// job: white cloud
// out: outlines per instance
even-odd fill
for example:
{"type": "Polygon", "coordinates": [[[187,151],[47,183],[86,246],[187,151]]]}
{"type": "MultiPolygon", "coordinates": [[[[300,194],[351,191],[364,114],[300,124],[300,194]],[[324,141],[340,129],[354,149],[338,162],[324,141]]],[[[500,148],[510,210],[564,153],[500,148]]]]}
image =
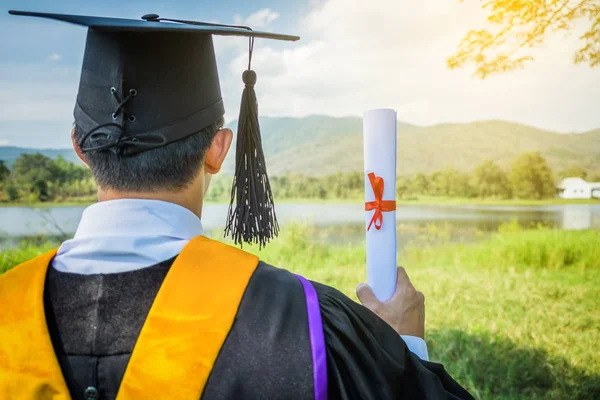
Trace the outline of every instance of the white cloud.
{"type": "Polygon", "coordinates": [[[9,141],[9,140],[4,139],[0,139],[0,146],[8,146],[10,142],[9,141]]]}
{"type": "MultiPolygon", "coordinates": [[[[600,127],[600,114],[594,111],[593,105],[600,103],[600,72],[587,67],[572,65],[572,55],[577,46],[577,35],[550,37],[545,47],[535,52],[537,59],[523,70],[490,77],[483,81],[471,76],[469,70],[449,71],[446,66],[446,58],[453,53],[461,39],[468,30],[480,27],[486,22],[479,2],[433,0],[414,2],[391,0],[331,0],[312,3],[312,9],[300,25],[300,34],[304,40],[280,46],[264,40],[256,43],[253,66],[258,75],[257,91],[262,115],[286,115],[301,116],[314,113],[334,115],[361,115],[364,110],[382,107],[398,109],[399,119],[418,124],[498,118],[522,122],[556,130],[583,130],[600,127]]],[[[237,105],[242,87],[239,77],[247,62],[247,51],[241,47],[223,77],[223,90],[230,117],[237,113],[230,105],[237,105]]],[[[267,22],[274,19],[262,10],[248,18],[236,17],[240,21],[254,20],[267,22]]]]}
{"type": "MultiPolygon", "coordinates": [[[[247,26],[255,30],[272,31],[272,23],[280,17],[280,14],[268,8],[264,8],[257,11],[246,17],[239,15],[235,15],[232,22],[220,22],[222,23],[247,26]]],[[[244,37],[234,36],[214,36],[213,39],[215,47],[215,52],[218,60],[221,58],[230,59],[232,54],[246,53],[247,60],[248,39],[244,37]]],[[[237,75],[241,75],[240,71],[237,75]]]]}
{"type": "Polygon", "coordinates": [[[264,8],[252,14],[245,18],[239,15],[234,15],[234,24],[248,26],[254,29],[265,29],[270,27],[271,23],[278,19],[280,16],[280,14],[268,8],[264,8]]]}
{"type": "Polygon", "coordinates": [[[53,53],[49,55],[47,59],[50,61],[58,61],[62,58],[60,54],[56,53],[53,53]]]}

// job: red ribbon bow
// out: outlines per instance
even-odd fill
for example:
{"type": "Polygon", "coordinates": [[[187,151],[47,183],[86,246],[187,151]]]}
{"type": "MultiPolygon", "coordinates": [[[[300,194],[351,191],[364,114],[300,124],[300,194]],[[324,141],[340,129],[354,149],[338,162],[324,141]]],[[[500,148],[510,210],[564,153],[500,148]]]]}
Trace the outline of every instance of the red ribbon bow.
{"type": "Polygon", "coordinates": [[[383,220],[383,216],[382,212],[387,212],[396,210],[396,202],[393,200],[382,200],[384,191],[384,182],[383,178],[377,176],[373,173],[369,173],[368,175],[373,191],[375,197],[375,201],[367,202],[365,204],[365,210],[368,211],[375,210],[372,218],[368,226],[367,230],[370,230],[371,225],[375,224],[375,229],[380,230],[383,220]]]}

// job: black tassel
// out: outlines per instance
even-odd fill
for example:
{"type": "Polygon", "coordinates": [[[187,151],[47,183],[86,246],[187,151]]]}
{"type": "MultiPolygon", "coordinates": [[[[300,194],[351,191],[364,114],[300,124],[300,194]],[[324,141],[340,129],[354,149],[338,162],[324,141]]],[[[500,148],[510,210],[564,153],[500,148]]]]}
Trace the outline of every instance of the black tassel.
{"type": "Polygon", "coordinates": [[[273,197],[267,173],[261,138],[258,116],[258,105],[254,88],[257,77],[253,70],[249,69],[244,72],[242,77],[245,84],[241,102],[237,136],[235,176],[233,181],[225,235],[231,235],[235,243],[241,246],[243,242],[250,243],[258,243],[260,249],[267,244],[270,240],[278,235],[279,227],[275,213],[273,197]]]}

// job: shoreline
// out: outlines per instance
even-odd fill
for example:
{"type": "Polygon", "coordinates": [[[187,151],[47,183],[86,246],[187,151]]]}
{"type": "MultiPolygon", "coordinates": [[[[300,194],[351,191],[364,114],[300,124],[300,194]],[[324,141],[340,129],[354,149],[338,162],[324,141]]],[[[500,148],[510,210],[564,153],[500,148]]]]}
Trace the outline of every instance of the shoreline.
{"type": "MultiPolygon", "coordinates": [[[[494,206],[536,206],[559,205],[600,205],[600,199],[583,199],[579,200],[559,199],[529,200],[523,199],[493,199],[461,198],[425,197],[420,198],[404,199],[397,200],[398,206],[405,205],[440,206],[453,205],[494,206]]],[[[55,202],[40,202],[32,203],[10,202],[0,202],[0,208],[9,208],[13,207],[30,208],[73,207],[81,206],[86,207],[97,202],[91,199],[87,198],[86,199],[55,202]]],[[[287,198],[285,199],[275,199],[275,204],[361,204],[365,200],[356,198],[348,199],[327,199],[305,198],[287,198]]],[[[228,201],[225,200],[221,201],[208,201],[203,204],[207,205],[229,205],[228,201]]]]}

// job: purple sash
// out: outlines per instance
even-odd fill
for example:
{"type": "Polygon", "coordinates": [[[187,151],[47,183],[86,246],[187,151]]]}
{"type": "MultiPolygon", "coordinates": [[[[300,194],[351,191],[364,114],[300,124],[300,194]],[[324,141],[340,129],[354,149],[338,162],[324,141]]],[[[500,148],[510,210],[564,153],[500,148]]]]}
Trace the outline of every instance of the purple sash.
{"type": "Polygon", "coordinates": [[[326,400],[328,392],[327,360],[324,335],[319,303],[316,291],[312,284],[306,279],[300,275],[296,275],[302,284],[305,294],[307,308],[309,332],[312,355],[313,367],[313,376],[315,400],[326,400]]]}

